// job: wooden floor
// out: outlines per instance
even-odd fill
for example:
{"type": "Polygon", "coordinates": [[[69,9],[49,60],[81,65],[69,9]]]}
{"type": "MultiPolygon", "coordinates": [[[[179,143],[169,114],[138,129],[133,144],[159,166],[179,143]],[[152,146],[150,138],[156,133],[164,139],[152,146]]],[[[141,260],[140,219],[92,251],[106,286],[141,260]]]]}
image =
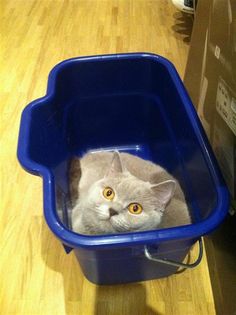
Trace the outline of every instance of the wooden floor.
{"type": "MultiPolygon", "coordinates": [[[[32,100],[45,94],[47,76],[51,68],[61,60],[75,56],[107,53],[141,51],[153,52],[166,56],[175,64],[179,72],[183,77],[188,50],[189,31],[186,25],[188,21],[165,0],[124,0],[116,1],[110,0],[60,1],[0,0],[1,58],[1,98],[0,112],[1,116],[0,132],[1,136],[1,197],[0,228],[0,313],[4,315],[13,314],[30,314],[55,315],[59,314],[104,315],[214,315],[215,313],[207,265],[205,256],[200,266],[195,269],[164,279],[129,285],[101,287],[89,283],[83,276],[73,253],[66,255],[62,247],[47,228],[42,215],[42,186],[41,179],[30,175],[23,171],[16,160],[16,151],[20,114],[25,105],[32,100]]],[[[197,247],[191,252],[192,260],[197,253],[197,247]]]]}

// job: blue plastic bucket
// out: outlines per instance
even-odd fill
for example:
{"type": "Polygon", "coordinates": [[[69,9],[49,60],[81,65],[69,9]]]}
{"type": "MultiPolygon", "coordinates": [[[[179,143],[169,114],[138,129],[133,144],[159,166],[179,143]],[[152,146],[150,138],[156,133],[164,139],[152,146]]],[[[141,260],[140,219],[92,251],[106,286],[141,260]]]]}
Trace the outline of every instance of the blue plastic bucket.
{"type": "Polygon", "coordinates": [[[50,72],[46,96],[31,103],[25,108],[22,114],[18,146],[18,158],[23,167],[28,171],[43,178],[44,215],[51,230],[63,244],[67,250],[73,249],[85,275],[90,281],[100,284],[115,284],[159,278],[173,274],[192,246],[201,236],[214,230],[224,218],[228,209],[229,199],[228,192],[195,110],[173,65],[162,57],[152,54],[137,53],[129,54],[98,56],[70,59],[59,64],[50,72]],[[186,195],[193,222],[189,225],[165,229],[125,234],[92,236],[79,235],[71,230],[69,224],[70,212],[68,208],[68,166],[72,156],[80,156],[86,152],[97,149],[126,151],[152,161],[164,167],[178,179],[186,195]]]}

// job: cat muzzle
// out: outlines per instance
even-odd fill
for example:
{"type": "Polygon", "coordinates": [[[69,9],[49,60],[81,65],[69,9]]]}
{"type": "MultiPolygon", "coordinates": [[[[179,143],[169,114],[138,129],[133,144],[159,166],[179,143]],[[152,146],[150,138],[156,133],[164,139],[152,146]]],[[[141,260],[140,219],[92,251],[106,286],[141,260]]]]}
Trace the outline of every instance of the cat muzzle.
{"type": "Polygon", "coordinates": [[[110,216],[118,215],[118,212],[112,208],[109,208],[109,212],[110,216]]]}

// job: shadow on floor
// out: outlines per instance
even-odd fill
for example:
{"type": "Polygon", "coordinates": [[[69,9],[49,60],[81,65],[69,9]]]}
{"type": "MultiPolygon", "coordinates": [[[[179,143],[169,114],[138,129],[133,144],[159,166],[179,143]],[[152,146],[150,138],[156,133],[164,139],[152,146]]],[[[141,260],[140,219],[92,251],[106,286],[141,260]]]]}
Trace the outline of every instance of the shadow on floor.
{"type": "Polygon", "coordinates": [[[94,315],[110,315],[108,314],[117,315],[129,315],[133,314],[138,315],[164,315],[151,308],[147,303],[146,298],[146,291],[145,286],[141,283],[133,283],[135,284],[130,284],[110,286],[97,286],[96,295],[96,303],[95,308],[94,315]]]}
{"type": "MultiPolygon", "coordinates": [[[[83,289],[86,285],[88,289],[88,283],[83,283],[86,281],[73,252],[68,255],[65,252],[62,246],[51,233],[44,220],[42,222],[41,245],[41,255],[48,268],[61,274],[63,279],[65,308],[65,312],[67,315],[74,314],[81,314],[81,310],[79,306],[83,296],[83,289]]],[[[91,290],[95,290],[95,302],[91,301],[91,303],[95,303],[93,314],[82,313],[88,315],[129,315],[133,314],[138,315],[164,315],[147,306],[146,291],[145,286],[141,283],[134,283],[132,284],[110,286],[98,286],[91,283],[91,290]]],[[[54,287],[58,286],[57,282],[54,287]]]]}
{"type": "Polygon", "coordinates": [[[194,20],[193,15],[184,13],[182,12],[175,12],[173,16],[175,20],[175,24],[172,27],[173,32],[175,37],[179,39],[180,38],[182,38],[183,41],[187,43],[189,43],[191,39],[191,35],[193,26],[193,22],[194,20]]]}

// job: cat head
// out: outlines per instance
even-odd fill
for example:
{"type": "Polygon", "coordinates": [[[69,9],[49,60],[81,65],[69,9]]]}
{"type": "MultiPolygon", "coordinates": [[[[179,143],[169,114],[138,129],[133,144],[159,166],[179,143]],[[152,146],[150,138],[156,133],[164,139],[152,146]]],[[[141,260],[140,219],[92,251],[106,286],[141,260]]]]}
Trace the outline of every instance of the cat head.
{"type": "Polygon", "coordinates": [[[160,224],[163,213],[167,205],[174,194],[176,183],[174,180],[169,180],[156,184],[151,184],[140,179],[132,175],[125,167],[122,163],[119,153],[115,152],[110,166],[107,172],[103,178],[92,185],[88,192],[87,199],[89,203],[89,208],[94,213],[90,213],[96,218],[98,224],[104,225],[108,231],[110,226],[112,231],[122,232],[139,231],[154,229],[160,224]]]}

